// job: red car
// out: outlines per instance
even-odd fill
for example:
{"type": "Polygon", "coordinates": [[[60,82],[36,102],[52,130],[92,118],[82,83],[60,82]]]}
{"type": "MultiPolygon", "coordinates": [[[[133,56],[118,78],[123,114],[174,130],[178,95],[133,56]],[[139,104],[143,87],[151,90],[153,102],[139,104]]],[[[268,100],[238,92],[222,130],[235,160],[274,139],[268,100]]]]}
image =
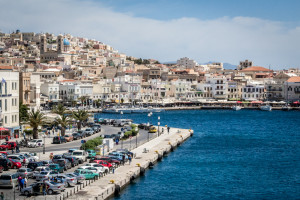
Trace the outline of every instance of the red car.
{"type": "Polygon", "coordinates": [[[119,166],[120,165],[120,161],[117,160],[110,157],[105,156],[103,157],[98,158],[98,160],[102,160],[110,163],[113,165],[119,166]]]}
{"type": "Polygon", "coordinates": [[[102,160],[94,160],[93,163],[96,163],[104,166],[110,168],[112,167],[112,164],[106,161],[102,160]]]}
{"type": "Polygon", "coordinates": [[[9,158],[7,158],[11,161],[12,165],[11,168],[14,169],[18,169],[22,167],[22,164],[19,162],[13,159],[9,158]]]}
{"type": "Polygon", "coordinates": [[[8,141],[9,142],[5,142],[0,145],[0,149],[3,150],[11,150],[12,149],[12,145],[14,149],[17,145],[16,142],[12,142],[8,141]]]}

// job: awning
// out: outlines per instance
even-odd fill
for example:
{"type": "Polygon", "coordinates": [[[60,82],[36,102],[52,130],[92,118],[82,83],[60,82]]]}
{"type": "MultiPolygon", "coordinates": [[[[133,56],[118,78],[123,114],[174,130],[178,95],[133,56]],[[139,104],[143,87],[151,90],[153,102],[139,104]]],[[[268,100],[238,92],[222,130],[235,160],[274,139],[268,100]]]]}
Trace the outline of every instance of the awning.
{"type": "Polygon", "coordinates": [[[259,104],[264,102],[260,101],[253,101],[250,103],[259,103],[259,104]]]}
{"type": "Polygon", "coordinates": [[[300,102],[299,101],[295,101],[295,102],[292,103],[294,104],[300,104],[300,102]]]}

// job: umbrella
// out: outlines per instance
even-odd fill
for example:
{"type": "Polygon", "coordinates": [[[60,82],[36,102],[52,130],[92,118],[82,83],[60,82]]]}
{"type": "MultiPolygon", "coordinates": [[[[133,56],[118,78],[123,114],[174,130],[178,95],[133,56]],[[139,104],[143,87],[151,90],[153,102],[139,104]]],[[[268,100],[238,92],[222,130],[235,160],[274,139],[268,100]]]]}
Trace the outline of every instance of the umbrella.
{"type": "Polygon", "coordinates": [[[295,101],[295,102],[292,103],[294,104],[300,104],[300,102],[299,101],[295,101]]]}
{"type": "Polygon", "coordinates": [[[261,101],[253,101],[250,103],[264,103],[261,101]]]}
{"type": "Polygon", "coordinates": [[[0,131],[8,131],[8,129],[1,127],[0,126],[0,131]]]}
{"type": "Polygon", "coordinates": [[[241,101],[237,101],[236,103],[243,103],[241,101]]]}

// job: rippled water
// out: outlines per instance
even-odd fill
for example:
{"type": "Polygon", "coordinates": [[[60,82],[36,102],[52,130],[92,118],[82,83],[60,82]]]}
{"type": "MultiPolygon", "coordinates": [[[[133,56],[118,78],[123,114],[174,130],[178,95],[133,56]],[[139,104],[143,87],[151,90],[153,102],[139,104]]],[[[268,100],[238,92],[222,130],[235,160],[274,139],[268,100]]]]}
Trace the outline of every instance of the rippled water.
{"type": "MultiPolygon", "coordinates": [[[[134,199],[239,199],[300,199],[300,112],[296,111],[287,112],[279,111],[266,112],[254,110],[242,110],[237,112],[229,110],[193,110],[189,111],[170,111],[162,113],[155,113],[151,120],[156,125],[158,114],[161,118],[161,124],[183,128],[192,128],[195,132],[194,136],[166,157],[152,169],[148,170],[145,175],[137,180],[122,192],[120,196],[113,199],[129,200],[134,199]]],[[[146,114],[129,114],[122,117],[130,117],[138,123],[145,122],[149,120],[146,114]]],[[[102,117],[118,117],[115,115],[101,114],[102,117]]]]}

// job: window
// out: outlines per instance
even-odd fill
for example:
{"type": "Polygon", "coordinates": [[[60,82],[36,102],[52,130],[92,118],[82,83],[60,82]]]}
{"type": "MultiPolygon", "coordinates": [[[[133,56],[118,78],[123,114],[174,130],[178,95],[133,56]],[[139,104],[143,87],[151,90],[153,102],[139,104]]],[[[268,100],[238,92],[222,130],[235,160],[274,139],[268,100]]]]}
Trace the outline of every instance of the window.
{"type": "Polygon", "coordinates": [[[7,111],[7,99],[5,99],[5,111],[7,111]]]}
{"type": "Polygon", "coordinates": [[[14,123],[14,116],[12,114],[12,123],[14,123]]]}
{"type": "Polygon", "coordinates": [[[5,116],[5,121],[4,119],[6,125],[7,123],[7,116],[5,116]]]}
{"type": "Polygon", "coordinates": [[[12,106],[14,106],[14,99],[12,99],[12,106]]]}

